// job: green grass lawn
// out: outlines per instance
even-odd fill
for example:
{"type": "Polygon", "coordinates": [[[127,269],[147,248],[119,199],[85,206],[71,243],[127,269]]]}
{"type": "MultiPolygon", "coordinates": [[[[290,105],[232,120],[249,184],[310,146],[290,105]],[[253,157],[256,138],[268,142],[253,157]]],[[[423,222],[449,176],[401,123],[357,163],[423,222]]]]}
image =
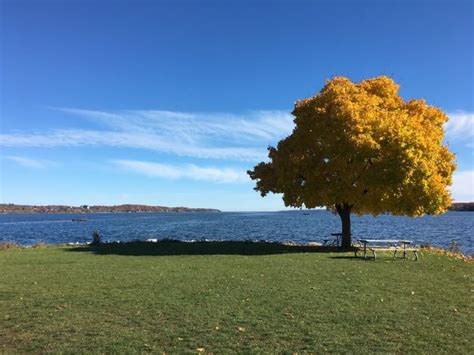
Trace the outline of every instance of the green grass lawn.
{"type": "Polygon", "coordinates": [[[474,353],[473,307],[474,285],[474,266],[464,261],[437,254],[423,253],[418,262],[393,259],[388,255],[374,261],[354,258],[352,253],[319,252],[317,248],[245,243],[158,243],[73,248],[69,247],[23,248],[0,250],[0,352],[24,351],[45,352],[206,352],[222,353],[235,352],[371,352],[474,353]]]}

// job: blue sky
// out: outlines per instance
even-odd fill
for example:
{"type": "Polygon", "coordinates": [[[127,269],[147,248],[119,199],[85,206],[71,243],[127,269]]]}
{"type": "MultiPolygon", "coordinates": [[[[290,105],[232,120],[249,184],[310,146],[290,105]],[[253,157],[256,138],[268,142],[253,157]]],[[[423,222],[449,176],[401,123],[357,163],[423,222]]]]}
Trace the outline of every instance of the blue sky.
{"type": "Polygon", "coordinates": [[[26,1],[0,0],[1,45],[0,66],[0,202],[31,204],[103,204],[140,203],[171,206],[212,207],[228,210],[278,210],[284,207],[279,195],[261,199],[244,172],[266,156],[266,148],[288,134],[293,128],[290,113],[295,100],[313,95],[320,90],[326,79],[341,75],[357,80],[384,74],[392,76],[401,86],[400,94],[405,98],[422,98],[446,111],[451,119],[446,128],[449,145],[457,157],[458,167],[452,192],[457,201],[474,200],[474,136],[473,5],[471,1],[276,1],[255,2],[243,1],[26,1]]]}

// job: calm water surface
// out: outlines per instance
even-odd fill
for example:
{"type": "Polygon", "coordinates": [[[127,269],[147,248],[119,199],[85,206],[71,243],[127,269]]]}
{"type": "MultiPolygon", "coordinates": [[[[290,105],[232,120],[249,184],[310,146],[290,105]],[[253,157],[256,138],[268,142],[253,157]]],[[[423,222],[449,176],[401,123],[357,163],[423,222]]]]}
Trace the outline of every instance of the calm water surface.
{"type": "MultiPolygon", "coordinates": [[[[332,233],[340,231],[340,219],[328,211],[283,211],[285,212],[219,213],[112,213],[90,214],[20,214],[0,215],[0,241],[12,241],[25,246],[40,242],[51,243],[87,242],[91,240],[92,231],[98,230],[105,241],[144,240],[154,238],[173,238],[181,240],[257,240],[307,242],[320,242],[332,233]],[[73,222],[72,218],[87,218],[88,222],[73,222]]],[[[447,248],[453,240],[457,241],[462,251],[467,254],[474,254],[473,236],[474,232],[474,212],[449,212],[439,216],[427,216],[419,218],[398,217],[383,215],[375,218],[368,216],[352,217],[353,238],[375,238],[392,239],[402,238],[412,240],[417,244],[428,244],[447,248]]]]}

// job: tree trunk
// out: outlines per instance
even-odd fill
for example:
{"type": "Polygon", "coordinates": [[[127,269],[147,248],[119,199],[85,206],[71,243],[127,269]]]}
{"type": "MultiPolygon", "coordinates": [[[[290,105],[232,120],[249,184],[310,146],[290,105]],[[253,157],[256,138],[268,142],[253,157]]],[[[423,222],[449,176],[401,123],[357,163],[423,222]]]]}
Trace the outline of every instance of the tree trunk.
{"type": "Polygon", "coordinates": [[[345,204],[336,204],[336,209],[341,219],[342,225],[342,229],[341,248],[347,250],[351,248],[351,226],[350,215],[352,206],[345,204]]]}

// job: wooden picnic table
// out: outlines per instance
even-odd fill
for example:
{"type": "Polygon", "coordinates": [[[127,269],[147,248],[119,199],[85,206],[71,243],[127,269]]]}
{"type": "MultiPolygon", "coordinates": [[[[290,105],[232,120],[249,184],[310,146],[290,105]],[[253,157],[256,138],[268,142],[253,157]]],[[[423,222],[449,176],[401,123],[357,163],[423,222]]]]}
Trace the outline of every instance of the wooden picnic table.
{"type": "MultiPolygon", "coordinates": [[[[408,240],[390,239],[359,239],[359,242],[363,244],[364,259],[367,259],[367,249],[373,252],[374,258],[376,260],[376,251],[394,251],[394,256],[395,258],[398,251],[403,252],[403,259],[406,259],[407,252],[413,252],[417,261],[418,259],[418,248],[407,248],[407,245],[412,244],[412,241],[408,240]],[[370,247],[369,244],[373,244],[370,247]]],[[[356,257],[358,250],[355,251],[356,257]]]]}

